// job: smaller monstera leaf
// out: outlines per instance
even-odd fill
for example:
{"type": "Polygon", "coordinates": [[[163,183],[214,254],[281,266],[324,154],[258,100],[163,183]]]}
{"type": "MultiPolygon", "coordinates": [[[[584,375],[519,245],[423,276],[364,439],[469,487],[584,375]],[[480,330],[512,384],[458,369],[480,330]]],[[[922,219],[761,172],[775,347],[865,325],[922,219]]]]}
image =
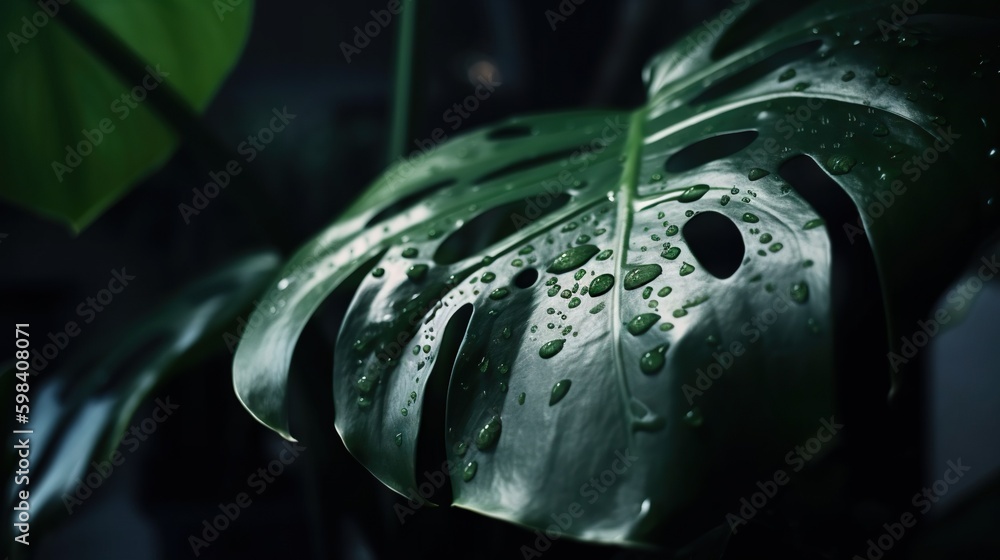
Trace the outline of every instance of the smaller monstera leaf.
{"type": "MultiPolygon", "coordinates": [[[[245,257],[187,287],[163,306],[139,327],[116,341],[113,349],[106,353],[91,351],[88,359],[80,359],[59,370],[37,375],[32,381],[32,413],[30,422],[32,467],[30,491],[33,521],[50,525],[58,522],[60,513],[72,514],[83,506],[78,486],[81,480],[87,480],[92,464],[107,462],[119,445],[140,406],[168,379],[194,361],[195,354],[219,350],[224,344],[221,334],[231,327],[238,314],[247,311],[251,301],[272,278],[279,264],[277,256],[269,252],[245,257]]],[[[165,412],[172,413],[172,407],[182,405],[167,395],[159,395],[165,412]]],[[[17,460],[13,451],[4,458],[12,464],[17,460]]],[[[18,501],[15,496],[5,496],[12,508],[18,501]]]]}
{"type": "MultiPolygon", "coordinates": [[[[590,112],[520,118],[456,139],[423,158],[390,168],[342,218],[296,254],[267,298],[284,304],[254,318],[260,323],[239,346],[234,363],[235,390],[257,419],[289,438],[285,392],[292,349],[304,325],[326,296],[358,269],[367,272],[346,315],[335,346],[334,393],[338,431],[352,453],[385,484],[403,494],[419,486],[416,456],[423,417],[444,407],[446,456],[455,505],[533,528],[546,529],[560,512],[575,511],[567,536],[610,543],[651,543],[723,522],[760,473],[773,474],[795,446],[833,424],[834,338],[832,287],[839,247],[863,246],[875,262],[870,283],[883,294],[887,340],[911,327],[923,303],[934,299],[983,233],[996,228],[997,167],[991,159],[997,78],[994,8],[966,2],[927,2],[928,17],[884,31],[893,11],[890,2],[822,2],[767,26],[752,2],[717,38],[695,34],[648,65],[649,102],[630,113],[590,112]],[[445,403],[429,391],[438,375],[448,376],[445,403]],[[462,338],[456,354],[447,349],[452,331],[462,338]],[[840,222],[845,204],[857,221],[840,222]]],[[[892,369],[887,362],[872,388],[888,387],[892,369]]]]}
{"type": "Polygon", "coordinates": [[[66,224],[78,231],[87,226],[137,182],[167,160],[178,142],[172,129],[153,108],[149,98],[168,87],[196,111],[204,110],[239,56],[249,32],[253,3],[249,0],[234,8],[217,9],[220,3],[197,0],[75,0],[71,2],[13,0],[0,5],[0,24],[8,44],[0,55],[0,71],[5,77],[0,89],[0,119],[9,130],[0,141],[0,197],[66,224]],[[93,40],[106,42],[102,34],[111,34],[147,64],[145,75],[127,84],[100,54],[91,51],[72,30],[69,19],[93,40]]]}

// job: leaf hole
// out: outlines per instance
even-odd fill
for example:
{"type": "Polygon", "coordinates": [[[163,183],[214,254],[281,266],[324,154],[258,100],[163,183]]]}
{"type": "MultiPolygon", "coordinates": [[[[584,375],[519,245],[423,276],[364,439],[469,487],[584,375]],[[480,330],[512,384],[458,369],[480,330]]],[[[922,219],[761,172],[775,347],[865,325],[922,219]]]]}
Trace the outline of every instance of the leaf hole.
{"type": "Polygon", "coordinates": [[[681,173],[701,166],[705,164],[734,154],[744,149],[752,143],[760,134],[756,131],[745,131],[719,135],[698,141],[672,155],[667,161],[665,167],[666,171],[672,173],[681,173]]]}
{"type": "Polygon", "coordinates": [[[521,289],[525,289],[529,288],[535,284],[539,277],[538,269],[533,268],[524,270],[517,274],[514,279],[514,285],[521,289]]]}
{"type": "Polygon", "coordinates": [[[702,268],[717,278],[724,279],[731,277],[739,268],[744,257],[746,248],[741,233],[731,219],[717,212],[709,211],[696,214],[683,227],[683,235],[689,249],[702,268]]]}
{"type": "Polygon", "coordinates": [[[725,77],[711,85],[690,101],[690,105],[694,106],[710,102],[754,82],[767,75],[791,63],[806,57],[815,52],[821,47],[822,41],[817,39],[784,49],[730,76],[725,77]]]}
{"type": "Polygon", "coordinates": [[[379,223],[389,218],[399,214],[413,206],[434,192],[456,183],[455,179],[451,178],[435,182],[412,193],[402,198],[386,207],[375,215],[367,222],[366,227],[379,223]]]}
{"type": "Polygon", "coordinates": [[[493,130],[487,134],[487,138],[491,140],[500,140],[498,141],[520,138],[531,135],[533,132],[532,128],[524,125],[513,125],[499,128],[493,130]]]}
{"type": "Polygon", "coordinates": [[[538,195],[491,209],[468,221],[458,229],[450,234],[438,247],[434,255],[435,262],[442,265],[450,265],[479,253],[498,242],[512,235],[525,226],[559,209],[569,202],[571,197],[565,193],[554,195],[543,193],[538,195]]]}
{"type": "MultiPolygon", "coordinates": [[[[420,423],[417,437],[416,456],[416,473],[432,473],[441,472],[446,478],[450,478],[450,472],[446,469],[442,470],[441,465],[446,461],[447,438],[446,415],[450,378],[455,365],[462,342],[471,320],[473,309],[472,304],[466,304],[455,311],[438,339],[437,358],[423,391],[420,423]]],[[[450,480],[446,480],[427,497],[434,504],[449,504],[453,498],[450,480]]]]}
{"type": "Polygon", "coordinates": [[[519,161],[486,174],[477,179],[474,184],[480,185],[498,180],[520,172],[536,168],[557,161],[568,158],[581,148],[572,148],[546,154],[532,158],[519,161]]]}
{"type": "Polygon", "coordinates": [[[713,49],[710,57],[714,60],[719,60],[743,48],[760,35],[760,29],[773,29],[781,23],[810,5],[817,0],[800,0],[796,2],[758,2],[752,6],[731,26],[726,30],[713,49]]]}

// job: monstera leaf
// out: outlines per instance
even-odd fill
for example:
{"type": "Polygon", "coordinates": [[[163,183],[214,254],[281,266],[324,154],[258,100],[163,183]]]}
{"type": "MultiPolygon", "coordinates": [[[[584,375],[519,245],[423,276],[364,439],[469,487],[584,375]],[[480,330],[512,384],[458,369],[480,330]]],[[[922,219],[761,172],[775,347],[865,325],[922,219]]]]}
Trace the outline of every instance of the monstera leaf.
{"type": "MultiPolygon", "coordinates": [[[[997,227],[995,143],[997,61],[995,9],[976,2],[925,2],[920,14],[897,16],[888,2],[822,2],[774,23],[763,7],[749,3],[695,34],[651,61],[645,72],[650,100],[632,112],[582,112],[515,119],[464,137],[390,169],[338,221],[295,254],[267,299],[276,303],[253,318],[259,325],[241,341],[234,362],[235,388],[252,415],[290,439],[285,398],[290,359],[298,334],[323,300],[357,271],[364,272],[333,350],[336,427],[350,451],[383,483],[405,495],[429,480],[416,469],[421,422],[444,409],[444,433],[429,436],[446,448],[429,450],[447,459],[454,505],[539,529],[572,514],[555,532],[602,542],[647,543],[690,522],[693,511],[736,509],[741,491],[730,483],[779,464],[786,453],[821,429],[833,410],[835,308],[855,301],[832,301],[839,247],[863,247],[875,264],[868,280],[883,300],[887,349],[894,349],[985,233],[997,227]],[[446,403],[431,389],[446,376],[446,403]],[[456,331],[462,340],[456,352],[445,344],[456,331]]],[[[871,386],[897,389],[907,381],[884,359],[871,386]]]]}
{"type": "Polygon", "coordinates": [[[152,95],[166,96],[168,88],[179,103],[199,111],[205,109],[241,52],[250,27],[253,4],[248,0],[234,8],[219,2],[192,0],[139,1],[107,0],[41,1],[14,0],[0,5],[0,26],[5,32],[4,52],[0,55],[0,71],[5,78],[0,89],[0,120],[19,134],[6,134],[0,146],[5,156],[0,161],[0,197],[70,225],[75,230],[83,229],[138,181],[167,160],[178,142],[174,132],[153,108],[152,95]],[[123,78],[106,57],[128,58],[135,55],[145,68],[144,74],[123,78]],[[83,39],[107,45],[110,52],[94,53],[83,39]]]}
{"type": "MultiPolygon", "coordinates": [[[[188,286],[166,303],[138,328],[116,340],[112,351],[95,350],[90,357],[60,370],[38,375],[31,424],[31,451],[34,458],[30,492],[33,510],[32,522],[56,524],[61,510],[70,515],[83,508],[84,502],[108,474],[99,470],[98,464],[106,468],[114,453],[126,457],[136,448],[119,445],[127,435],[134,416],[145,400],[173,374],[183,369],[195,353],[220,350],[224,344],[222,331],[231,330],[238,314],[246,311],[252,300],[273,276],[280,262],[273,253],[259,253],[242,258],[188,286]]],[[[169,415],[178,404],[162,394],[154,406],[169,415]]],[[[13,450],[3,459],[13,465],[17,458],[13,450]]],[[[19,501],[15,495],[4,497],[12,506],[19,501]]]]}

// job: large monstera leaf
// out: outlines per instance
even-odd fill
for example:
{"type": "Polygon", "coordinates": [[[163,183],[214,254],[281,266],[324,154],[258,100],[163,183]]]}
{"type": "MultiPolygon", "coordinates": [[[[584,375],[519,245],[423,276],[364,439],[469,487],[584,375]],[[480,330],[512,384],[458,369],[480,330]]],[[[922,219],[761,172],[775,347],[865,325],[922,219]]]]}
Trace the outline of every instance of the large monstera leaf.
{"type": "MultiPolygon", "coordinates": [[[[336,341],[334,377],[337,429],[351,452],[383,483],[405,495],[426,480],[416,472],[417,442],[425,407],[445,407],[445,445],[455,505],[528,526],[548,528],[559,513],[574,513],[566,535],[605,542],[651,543],[709,502],[728,509],[741,495],[726,483],[780,463],[786,452],[816,432],[833,409],[833,247],[848,237],[874,254],[891,348],[912,328],[921,311],[894,286],[914,284],[932,299],[986,231],[996,228],[997,169],[993,157],[997,61],[994,10],[979,2],[927,2],[919,14],[899,22],[889,1],[819,3],[774,24],[753,4],[717,36],[696,33],[648,65],[649,103],[631,112],[590,112],[519,118],[454,140],[428,155],[391,168],[340,219],[295,255],[241,345],[233,364],[237,394],[259,420],[290,439],[285,400],[286,380],[295,340],[322,301],[356,271],[365,272],[336,341]],[[840,196],[862,221],[841,223],[819,201],[840,196]],[[428,393],[438,375],[448,376],[446,404],[428,393]],[[465,333],[457,351],[448,350],[449,331],[465,333]]],[[[884,387],[895,370],[885,365],[884,387]]]]}

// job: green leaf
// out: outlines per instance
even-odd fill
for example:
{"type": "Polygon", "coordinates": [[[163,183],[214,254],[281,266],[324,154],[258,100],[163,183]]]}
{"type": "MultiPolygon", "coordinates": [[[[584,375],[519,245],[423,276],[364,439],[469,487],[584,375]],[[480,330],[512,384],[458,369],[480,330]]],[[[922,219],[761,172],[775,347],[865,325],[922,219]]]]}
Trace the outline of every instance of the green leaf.
{"type": "MultiPolygon", "coordinates": [[[[111,351],[91,353],[90,359],[78,359],[72,366],[32,377],[30,424],[32,462],[31,487],[32,521],[54,522],[57,512],[73,513],[84,506],[76,492],[78,482],[90,474],[91,462],[107,462],[122,440],[140,407],[166,380],[192,362],[196,353],[217,351],[225,345],[223,332],[231,328],[237,315],[247,311],[251,301],[272,278],[280,263],[275,254],[261,253],[243,258],[187,287],[134,329],[116,340],[111,351]]],[[[183,404],[162,394],[158,396],[167,408],[183,404]]],[[[118,450],[126,458],[133,449],[126,446],[118,450]]]]}
{"type": "Polygon", "coordinates": [[[152,108],[148,95],[165,83],[196,111],[204,110],[240,54],[249,29],[253,5],[249,0],[231,11],[218,13],[211,2],[193,0],[133,1],[74,0],[72,7],[49,1],[56,15],[51,16],[36,2],[17,0],[0,6],[0,29],[4,29],[7,44],[0,56],[0,72],[5,78],[0,89],[0,118],[9,130],[0,144],[0,197],[65,223],[80,231],[136,183],[166,161],[176,146],[177,137],[152,108]],[[88,33],[112,33],[148,65],[146,76],[134,83],[125,83],[102,58],[88,50],[65,24],[70,9],[82,10],[106,29],[87,29],[88,33]]]}
{"type": "Polygon", "coordinates": [[[882,287],[889,340],[896,342],[963,264],[963,253],[997,227],[995,143],[997,56],[994,9],[970,2],[927,2],[925,17],[886,32],[880,22],[892,22],[892,3],[820,2],[779,23],[763,19],[752,3],[731,26],[706,41],[704,29],[659,56],[645,69],[650,101],[631,112],[588,112],[517,118],[449,142],[419,161],[404,162],[388,170],[343,217],[294,255],[268,298],[286,301],[281,309],[252,318],[261,325],[243,339],[234,359],[234,380],[239,397],[258,419],[289,439],[285,393],[291,354],[298,336],[317,307],[356,270],[371,270],[357,289],[336,343],[334,377],[337,429],[354,456],[385,484],[403,494],[418,486],[416,448],[424,406],[446,406],[445,434],[446,451],[455,505],[541,530],[576,503],[584,509],[563,532],[577,538],[613,543],[653,543],[671,535],[690,539],[699,523],[722,523],[760,474],[773,475],[790,450],[816,434],[833,410],[833,247],[870,246],[879,277],[860,279],[882,287]],[[446,405],[426,394],[436,372],[449,375],[446,405]],[[464,335],[454,362],[446,348],[449,327],[464,335]],[[837,222],[842,203],[862,216],[863,224],[837,222]],[[592,479],[607,471],[615,477],[598,488],[592,479]],[[467,328],[461,320],[463,309],[472,309],[467,328]]]}

